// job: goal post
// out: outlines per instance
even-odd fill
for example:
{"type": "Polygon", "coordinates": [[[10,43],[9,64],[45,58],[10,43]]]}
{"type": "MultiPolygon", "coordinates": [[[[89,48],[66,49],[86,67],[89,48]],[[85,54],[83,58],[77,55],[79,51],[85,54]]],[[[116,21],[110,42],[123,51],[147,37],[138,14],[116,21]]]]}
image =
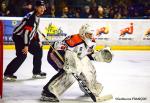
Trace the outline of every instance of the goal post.
{"type": "Polygon", "coordinates": [[[0,19],[0,96],[2,99],[3,89],[3,23],[0,19]]]}

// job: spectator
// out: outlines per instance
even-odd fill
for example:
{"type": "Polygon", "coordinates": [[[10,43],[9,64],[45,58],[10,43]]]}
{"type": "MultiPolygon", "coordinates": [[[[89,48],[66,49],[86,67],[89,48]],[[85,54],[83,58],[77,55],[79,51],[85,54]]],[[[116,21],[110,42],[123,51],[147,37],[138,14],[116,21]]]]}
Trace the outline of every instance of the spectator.
{"type": "Polygon", "coordinates": [[[144,12],[145,14],[144,13],[144,18],[146,18],[150,19],[150,6],[146,5],[144,12]]]}
{"type": "Polygon", "coordinates": [[[98,6],[96,16],[95,14],[95,18],[104,18],[104,10],[102,6],[98,6]]]}
{"type": "Polygon", "coordinates": [[[80,18],[80,12],[81,10],[79,8],[75,10],[74,11],[75,18],[80,18]]]}
{"type": "Polygon", "coordinates": [[[28,1],[25,1],[22,9],[23,9],[22,13],[23,12],[22,16],[23,16],[32,11],[33,9],[33,5],[31,0],[26,0],[28,1]]]}
{"type": "Polygon", "coordinates": [[[117,19],[121,19],[122,17],[122,10],[121,6],[116,6],[115,9],[114,14],[114,18],[117,19]]]}
{"type": "Polygon", "coordinates": [[[114,18],[114,8],[112,7],[110,7],[109,18],[114,18]]]}
{"type": "Polygon", "coordinates": [[[110,7],[108,6],[107,5],[105,9],[104,7],[104,18],[110,18],[110,7]]]}
{"type": "Polygon", "coordinates": [[[56,6],[52,5],[50,11],[50,17],[54,17],[52,18],[56,17],[55,14],[55,7],[56,6]]]}
{"type": "Polygon", "coordinates": [[[87,4],[84,8],[83,12],[81,14],[81,18],[92,18],[93,17],[90,11],[90,8],[87,4]]]}
{"type": "MultiPolygon", "coordinates": [[[[46,8],[47,6],[47,10],[44,15],[46,17],[54,17],[73,18],[71,17],[80,18],[78,17],[85,18],[95,18],[99,16],[101,18],[142,18],[149,18],[149,7],[150,3],[145,0],[110,0],[112,1],[107,0],[103,1],[105,0],[45,0],[47,3],[46,8]],[[94,11],[97,11],[97,7],[98,5],[102,5],[103,9],[102,12],[100,9],[100,14],[97,12],[94,11]],[[99,15],[104,15],[102,17],[99,15]],[[103,11],[103,14],[101,14],[102,13],[103,11]],[[99,14],[96,14],[97,13],[99,14]]],[[[32,11],[33,7],[33,5],[32,5],[35,0],[25,0],[25,3],[24,0],[1,0],[0,3],[1,8],[0,9],[0,15],[3,16],[23,16],[28,12],[32,11]]]]}
{"type": "Polygon", "coordinates": [[[70,12],[68,6],[64,6],[66,7],[63,7],[62,12],[60,16],[62,18],[72,18],[73,16],[70,12]]]}
{"type": "Polygon", "coordinates": [[[123,19],[128,18],[129,18],[128,15],[128,11],[127,7],[125,7],[123,8],[122,17],[123,19]]]}
{"type": "Polygon", "coordinates": [[[21,16],[21,15],[22,1],[20,0],[9,0],[8,5],[8,16],[21,16]]]}
{"type": "Polygon", "coordinates": [[[0,6],[1,6],[0,9],[0,15],[3,16],[7,16],[9,12],[8,12],[6,4],[3,2],[0,6]]]}
{"type": "Polygon", "coordinates": [[[47,5],[46,9],[47,8],[44,14],[44,18],[45,17],[55,18],[56,16],[55,10],[56,12],[55,7],[55,5],[53,4],[49,5],[47,5]]]}

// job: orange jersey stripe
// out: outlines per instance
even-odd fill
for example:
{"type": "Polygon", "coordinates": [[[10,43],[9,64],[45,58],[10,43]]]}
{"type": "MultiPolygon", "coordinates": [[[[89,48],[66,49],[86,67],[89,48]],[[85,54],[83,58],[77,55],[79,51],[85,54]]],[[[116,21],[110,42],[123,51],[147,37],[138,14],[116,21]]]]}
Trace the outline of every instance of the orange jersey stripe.
{"type": "Polygon", "coordinates": [[[70,38],[66,40],[65,41],[69,47],[70,46],[73,47],[84,42],[80,36],[79,34],[75,34],[77,35],[72,35],[71,38],[70,38]]]}

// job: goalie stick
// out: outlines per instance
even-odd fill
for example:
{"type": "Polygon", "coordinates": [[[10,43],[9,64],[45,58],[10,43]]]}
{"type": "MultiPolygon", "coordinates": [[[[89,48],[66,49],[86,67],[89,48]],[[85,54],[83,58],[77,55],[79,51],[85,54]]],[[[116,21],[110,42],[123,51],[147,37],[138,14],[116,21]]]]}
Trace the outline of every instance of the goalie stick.
{"type": "MultiPolygon", "coordinates": [[[[104,100],[109,100],[109,99],[112,99],[112,95],[111,96],[110,95],[107,95],[102,97],[97,97],[92,93],[91,90],[87,87],[87,85],[85,84],[85,82],[82,81],[82,79],[76,74],[75,73],[72,73],[73,76],[75,77],[76,80],[77,80],[80,86],[84,89],[87,94],[89,95],[94,102],[97,102],[97,101],[104,101],[104,100]],[[105,97],[103,98],[103,97],[105,97]],[[103,100],[103,99],[105,99],[103,100]]],[[[51,48],[53,49],[53,50],[58,56],[62,60],[62,62],[64,62],[64,60],[60,54],[59,53],[55,48],[53,48],[53,46],[51,46],[51,44],[47,38],[40,30],[38,30],[39,32],[49,44],[51,48]]]]}

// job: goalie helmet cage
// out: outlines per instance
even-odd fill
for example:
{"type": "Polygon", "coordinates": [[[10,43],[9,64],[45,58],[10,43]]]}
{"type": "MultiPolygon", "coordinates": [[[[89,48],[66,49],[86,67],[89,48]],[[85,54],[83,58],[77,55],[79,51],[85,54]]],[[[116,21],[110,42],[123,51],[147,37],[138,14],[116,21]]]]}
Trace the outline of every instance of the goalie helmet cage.
{"type": "Polygon", "coordinates": [[[2,94],[3,91],[3,28],[4,30],[3,25],[3,23],[0,19],[0,95],[1,99],[2,97],[3,92],[2,94]]]}

